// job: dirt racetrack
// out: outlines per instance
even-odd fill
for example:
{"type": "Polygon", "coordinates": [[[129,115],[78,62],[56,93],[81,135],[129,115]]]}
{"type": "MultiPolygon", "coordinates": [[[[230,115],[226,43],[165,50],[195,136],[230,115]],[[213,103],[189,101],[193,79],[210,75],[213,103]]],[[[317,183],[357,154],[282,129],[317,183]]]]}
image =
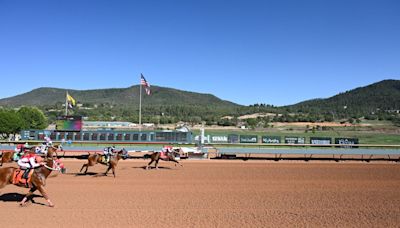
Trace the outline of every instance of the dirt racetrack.
{"type": "Polygon", "coordinates": [[[38,195],[25,207],[19,207],[18,202],[28,190],[10,185],[0,190],[0,227],[153,227],[400,227],[400,165],[395,163],[357,163],[309,162],[229,161],[214,160],[208,161],[182,161],[184,167],[175,167],[172,163],[160,162],[160,169],[145,170],[144,167],[148,160],[130,160],[120,161],[117,171],[117,177],[97,175],[98,172],[104,172],[105,166],[90,167],[88,175],[75,175],[85,160],[68,160],[64,162],[68,170],[68,174],[60,174],[47,180],[47,192],[56,205],[54,209],[45,206],[46,201],[38,195]]]}

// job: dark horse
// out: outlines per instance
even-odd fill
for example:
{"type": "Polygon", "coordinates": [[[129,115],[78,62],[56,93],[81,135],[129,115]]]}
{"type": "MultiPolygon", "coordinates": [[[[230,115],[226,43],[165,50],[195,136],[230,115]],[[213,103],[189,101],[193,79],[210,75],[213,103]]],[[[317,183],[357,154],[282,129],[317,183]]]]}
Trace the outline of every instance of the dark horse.
{"type": "Polygon", "coordinates": [[[151,160],[146,167],[146,169],[149,169],[150,165],[155,161],[155,168],[158,169],[158,164],[159,160],[167,161],[171,161],[175,163],[175,167],[178,163],[182,168],[184,166],[178,162],[177,160],[177,156],[180,153],[175,150],[171,152],[155,152],[150,155],[151,160]]]}
{"type": "MultiPolygon", "coordinates": [[[[14,154],[17,152],[13,151],[6,151],[8,152],[3,152],[1,158],[0,162],[0,166],[4,165],[2,164],[5,163],[12,162],[13,160],[14,154]]],[[[56,145],[48,147],[48,149],[47,154],[50,151],[51,154],[56,152],[59,149],[63,150],[61,145],[56,145]]],[[[35,146],[28,149],[27,147],[26,149],[27,153],[30,153],[35,154],[35,146]]]]}
{"type": "Polygon", "coordinates": [[[93,166],[98,163],[105,165],[109,166],[108,167],[105,173],[104,172],[105,177],[111,168],[115,179],[115,169],[117,166],[118,162],[122,157],[123,159],[127,158],[128,154],[127,150],[123,148],[123,149],[115,153],[110,159],[108,163],[103,161],[102,157],[105,155],[98,154],[96,153],[88,156],[88,162],[84,164],[81,168],[79,172],[83,172],[81,171],[86,167],[84,174],[86,174],[89,166],[93,166]]]}
{"type": "MultiPolygon", "coordinates": [[[[46,184],[46,179],[50,174],[54,170],[60,171],[62,165],[59,160],[52,156],[47,156],[45,164],[46,165],[35,168],[31,178],[31,187],[29,191],[20,203],[21,206],[25,205],[28,198],[37,190],[41,191],[40,192],[47,201],[50,207],[54,207],[54,205],[48,196],[44,187],[46,184]]],[[[13,173],[18,168],[12,167],[8,167],[4,168],[0,168],[0,189],[9,184],[13,184],[13,173]]],[[[21,185],[16,185],[19,186],[21,185]]],[[[24,187],[26,186],[21,186],[24,187]]]]}

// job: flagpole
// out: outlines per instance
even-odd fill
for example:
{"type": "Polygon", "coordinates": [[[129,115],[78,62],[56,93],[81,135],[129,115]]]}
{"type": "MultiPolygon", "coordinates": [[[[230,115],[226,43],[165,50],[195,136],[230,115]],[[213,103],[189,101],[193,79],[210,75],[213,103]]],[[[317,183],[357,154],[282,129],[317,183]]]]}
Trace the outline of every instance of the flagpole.
{"type": "Polygon", "coordinates": [[[65,104],[65,116],[67,116],[68,108],[68,91],[66,91],[65,104]]]}
{"type": "Polygon", "coordinates": [[[142,95],[142,83],[140,83],[140,93],[139,98],[140,96],[139,103],[139,131],[141,131],[141,105],[142,101],[141,103],[142,95]]]}

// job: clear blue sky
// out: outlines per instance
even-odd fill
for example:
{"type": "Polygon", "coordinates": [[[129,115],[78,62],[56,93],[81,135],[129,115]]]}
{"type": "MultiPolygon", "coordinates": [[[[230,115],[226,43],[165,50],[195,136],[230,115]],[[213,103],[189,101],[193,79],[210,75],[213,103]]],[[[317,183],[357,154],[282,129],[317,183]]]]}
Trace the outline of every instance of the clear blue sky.
{"type": "Polygon", "coordinates": [[[0,98],[14,96],[39,87],[52,87],[74,89],[123,88],[139,83],[140,73],[144,74],[150,84],[197,92],[214,94],[220,98],[244,105],[263,103],[278,105],[287,105],[314,98],[326,98],[351,89],[387,79],[400,79],[400,1],[396,0],[291,0],[239,0],[130,1],[110,0],[25,0],[0,0],[0,75],[1,81],[0,98]]]}

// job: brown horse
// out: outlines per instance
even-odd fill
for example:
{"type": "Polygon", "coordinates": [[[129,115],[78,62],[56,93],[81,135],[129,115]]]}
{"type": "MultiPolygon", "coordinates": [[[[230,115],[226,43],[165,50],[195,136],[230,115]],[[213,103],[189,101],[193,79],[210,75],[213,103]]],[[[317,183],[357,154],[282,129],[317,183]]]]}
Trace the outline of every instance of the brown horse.
{"type": "Polygon", "coordinates": [[[4,165],[2,164],[5,163],[11,162],[13,161],[13,157],[15,152],[13,151],[5,151],[7,152],[2,152],[2,154],[0,162],[0,166],[4,165]]]}
{"type": "MultiPolygon", "coordinates": [[[[4,163],[8,163],[13,161],[14,154],[17,153],[14,151],[6,151],[8,152],[3,152],[1,157],[0,164],[0,168],[3,164],[4,163]]],[[[57,157],[57,152],[55,152],[59,149],[61,149],[62,152],[63,150],[63,149],[61,145],[55,145],[53,146],[49,146],[47,150],[47,153],[50,153],[50,157],[54,155],[52,154],[55,153],[57,157]]],[[[30,153],[35,154],[36,152],[35,150],[36,146],[30,148],[26,148],[26,153],[30,153]]]]}
{"type": "Polygon", "coordinates": [[[54,157],[54,156],[58,157],[57,150],[61,149],[59,150],[63,151],[63,148],[61,144],[58,145],[53,145],[48,147],[46,156],[49,157],[54,157]]]}
{"type": "Polygon", "coordinates": [[[110,159],[108,163],[103,161],[103,155],[95,153],[96,154],[89,155],[87,163],[83,164],[79,172],[83,172],[81,171],[86,167],[84,174],[86,174],[89,166],[94,166],[94,165],[99,163],[100,164],[107,165],[108,167],[105,173],[104,172],[105,177],[111,168],[115,179],[115,169],[117,166],[118,162],[122,157],[123,159],[127,158],[128,154],[127,150],[123,148],[123,149],[115,153],[110,159]]]}
{"type": "Polygon", "coordinates": [[[164,157],[163,154],[160,152],[155,152],[150,155],[151,160],[146,167],[146,169],[149,169],[150,165],[155,161],[155,168],[158,169],[158,164],[159,160],[167,161],[171,161],[175,163],[175,167],[178,163],[182,168],[184,166],[178,162],[177,159],[179,152],[175,150],[171,152],[164,152],[164,157]]]}
{"type": "MultiPolygon", "coordinates": [[[[40,192],[47,201],[50,207],[54,207],[54,205],[48,196],[44,187],[46,183],[46,179],[50,174],[54,170],[58,170],[57,171],[61,169],[62,164],[59,160],[54,157],[47,157],[45,165],[34,169],[34,171],[31,177],[31,187],[29,191],[20,203],[21,206],[25,205],[28,198],[37,190],[41,191],[40,192]]],[[[18,168],[12,167],[8,167],[4,168],[0,168],[0,189],[9,184],[13,184],[13,173],[18,168]]],[[[16,185],[19,186],[21,185],[16,185]]],[[[21,186],[24,187],[26,186],[21,186]]]]}

